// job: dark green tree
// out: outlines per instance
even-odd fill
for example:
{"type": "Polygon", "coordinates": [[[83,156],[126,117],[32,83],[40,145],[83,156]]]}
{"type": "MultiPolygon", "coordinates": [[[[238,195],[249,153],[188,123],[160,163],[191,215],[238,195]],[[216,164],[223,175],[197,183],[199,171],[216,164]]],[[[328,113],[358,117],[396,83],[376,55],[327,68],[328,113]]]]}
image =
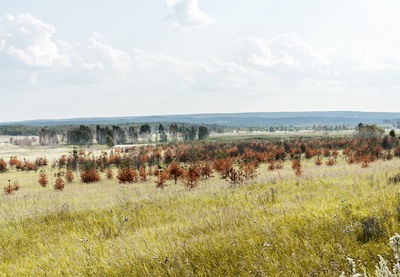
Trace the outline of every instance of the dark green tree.
{"type": "Polygon", "coordinates": [[[207,127],[203,126],[200,126],[198,132],[198,140],[203,140],[207,139],[209,135],[209,131],[208,131],[207,127]]]}
{"type": "Polygon", "coordinates": [[[108,135],[106,137],[106,145],[111,148],[114,147],[115,143],[113,137],[112,137],[108,135]]]}
{"type": "Polygon", "coordinates": [[[67,144],[72,145],[81,145],[79,146],[87,145],[87,146],[92,144],[93,136],[92,132],[89,126],[81,125],[78,128],[68,131],[67,136],[67,144]]]}
{"type": "Polygon", "coordinates": [[[145,124],[141,126],[140,129],[139,133],[142,138],[145,139],[150,139],[151,137],[151,127],[147,124],[145,124]]]}

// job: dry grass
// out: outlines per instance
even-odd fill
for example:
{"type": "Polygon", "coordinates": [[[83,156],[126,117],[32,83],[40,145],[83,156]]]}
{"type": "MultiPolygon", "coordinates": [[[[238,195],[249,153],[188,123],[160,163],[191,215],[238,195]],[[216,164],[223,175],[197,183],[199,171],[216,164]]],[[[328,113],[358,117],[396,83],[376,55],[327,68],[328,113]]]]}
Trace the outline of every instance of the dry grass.
{"type": "MultiPolygon", "coordinates": [[[[360,165],[348,165],[342,160],[332,167],[314,165],[314,160],[302,163],[304,175],[298,179],[294,174],[290,163],[286,162],[283,170],[270,172],[267,164],[261,166],[257,179],[243,186],[230,188],[230,184],[215,177],[207,181],[201,181],[196,189],[188,190],[179,182],[168,181],[168,186],[161,190],[155,187],[154,176],[144,183],[120,185],[117,179],[108,180],[104,175],[101,182],[94,184],[84,184],[75,176],[74,182],[65,185],[64,191],[55,191],[52,186],[43,188],[37,183],[39,172],[18,172],[14,170],[0,174],[0,184],[7,185],[9,180],[17,180],[22,188],[11,195],[0,195],[0,276],[240,276],[337,276],[348,269],[347,256],[361,261],[368,271],[373,271],[379,254],[391,262],[392,256],[387,240],[399,230],[399,185],[388,182],[388,178],[399,172],[400,159],[389,161],[372,163],[369,168],[362,169],[360,165]],[[373,235],[364,237],[365,227],[369,221],[373,222],[373,235]]],[[[49,184],[55,184],[54,172],[48,168],[49,184]]]]}

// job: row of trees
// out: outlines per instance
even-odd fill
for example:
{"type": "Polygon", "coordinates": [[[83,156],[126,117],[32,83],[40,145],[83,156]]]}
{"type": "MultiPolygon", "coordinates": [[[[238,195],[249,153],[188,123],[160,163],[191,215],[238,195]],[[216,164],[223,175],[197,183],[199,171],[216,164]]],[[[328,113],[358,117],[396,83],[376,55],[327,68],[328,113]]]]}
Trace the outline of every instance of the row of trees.
{"type": "MultiPolygon", "coordinates": [[[[162,124],[159,124],[158,128],[152,132],[150,125],[144,124],[139,127],[129,126],[126,131],[122,128],[118,126],[107,127],[96,126],[95,135],[98,144],[111,146],[124,144],[127,143],[138,143],[140,139],[146,142],[151,142],[154,136],[155,141],[166,142],[169,140],[173,141],[177,141],[181,139],[185,141],[206,140],[209,135],[209,131],[207,127],[203,126],[198,127],[192,126],[188,128],[175,124],[171,124],[167,130],[162,124]]],[[[93,143],[94,136],[90,127],[82,125],[67,132],[67,144],[72,145],[89,145],[93,143]]]]}

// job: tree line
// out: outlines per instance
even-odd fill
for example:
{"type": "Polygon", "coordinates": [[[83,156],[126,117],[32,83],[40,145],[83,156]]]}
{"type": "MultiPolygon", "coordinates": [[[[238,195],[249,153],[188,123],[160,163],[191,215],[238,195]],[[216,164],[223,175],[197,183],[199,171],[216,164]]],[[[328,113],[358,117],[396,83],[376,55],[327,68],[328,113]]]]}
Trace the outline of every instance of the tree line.
{"type": "MultiPolygon", "coordinates": [[[[188,141],[204,140],[208,138],[210,132],[206,126],[196,126],[184,127],[174,123],[165,128],[163,124],[160,124],[153,130],[149,124],[145,124],[138,126],[130,126],[126,129],[119,126],[103,126],[97,125],[94,132],[89,126],[81,125],[79,127],[69,130],[66,137],[68,145],[91,145],[96,140],[98,144],[111,146],[131,143],[133,144],[141,142],[156,142],[179,141],[179,140],[188,141]]],[[[42,131],[40,135],[44,134],[48,135],[48,132],[42,131]]]]}

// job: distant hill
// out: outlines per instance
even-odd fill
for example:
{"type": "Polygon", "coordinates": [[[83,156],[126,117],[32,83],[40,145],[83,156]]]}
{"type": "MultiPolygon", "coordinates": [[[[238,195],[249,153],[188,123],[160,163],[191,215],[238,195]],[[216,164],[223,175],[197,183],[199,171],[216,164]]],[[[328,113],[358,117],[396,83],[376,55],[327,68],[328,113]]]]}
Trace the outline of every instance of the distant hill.
{"type": "Polygon", "coordinates": [[[148,123],[161,122],[167,123],[172,122],[179,122],[197,124],[214,124],[235,127],[263,127],[281,125],[290,126],[323,125],[338,125],[342,124],[351,125],[355,125],[361,122],[372,124],[382,124],[400,121],[400,113],[366,112],[338,111],[331,111],[327,112],[282,112],[238,113],[225,113],[177,115],[144,116],[122,117],[77,118],[73,119],[45,120],[34,120],[15,122],[0,123],[0,125],[8,125],[15,124],[29,126],[75,125],[106,124],[148,123]]]}

